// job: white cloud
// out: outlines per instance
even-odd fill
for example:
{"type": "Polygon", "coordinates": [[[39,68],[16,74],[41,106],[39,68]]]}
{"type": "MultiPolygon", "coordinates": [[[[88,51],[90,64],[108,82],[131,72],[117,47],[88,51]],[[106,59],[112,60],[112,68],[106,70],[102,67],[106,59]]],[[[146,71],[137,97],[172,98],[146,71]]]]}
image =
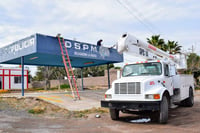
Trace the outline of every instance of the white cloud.
{"type": "Polygon", "coordinates": [[[20,8],[21,10],[22,4],[19,3],[21,2],[15,2],[15,4],[13,0],[7,0],[5,1],[1,1],[0,4],[0,9],[4,11],[5,14],[4,15],[8,16],[14,19],[17,19],[22,17],[22,14],[19,14],[18,10],[19,12],[20,8]]]}
{"type": "Polygon", "coordinates": [[[166,1],[150,0],[152,1],[146,0],[142,0],[134,1],[134,2],[130,0],[120,0],[124,2],[127,6],[128,4],[128,7],[135,15],[140,17],[144,19],[152,22],[159,21],[173,20],[180,19],[188,17],[189,18],[195,17],[199,17],[199,11],[198,13],[200,6],[199,1],[195,0],[191,1],[183,0],[170,0],[166,1]]]}
{"type": "MultiPolygon", "coordinates": [[[[200,4],[198,0],[167,0],[163,1],[153,0],[119,0],[128,6],[133,13],[132,15],[115,0],[38,0],[2,0],[0,3],[0,13],[1,17],[0,24],[0,47],[4,46],[18,40],[35,33],[40,33],[50,35],[55,35],[60,32],[66,38],[71,39],[76,38],[76,40],[95,44],[98,39],[102,38],[104,46],[110,46],[116,43],[119,37],[125,32],[131,33],[140,39],[146,42],[146,38],[151,36],[152,34],[147,27],[149,27],[155,32],[161,35],[166,41],[168,39],[177,41],[187,49],[191,47],[192,44],[200,44],[200,40],[199,38],[200,34],[198,30],[198,23],[200,18],[200,4]],[[134,16],[139,17],[146,26],[137,20],[134,16]],[[181,24],[182,27],[187,26],[188,30],[180,29],[181,24]],[[183,21],[193,20],[188,24],[183,21]],[[196,24],[197,27],[192,27],[192,23],[196,24]]],[[[133,58],[127,57],[126,61],[133,60],[133,58]]],[[[200,51],[197,46],[195,51],[200,51]]]]}
{"type": "MultiPolygon", "coordinates": [[[[37,32],[50,35],[55,35],[58,33],[62,33],[65,38],[71,39],[76,38],[80,41],[95,43],[99,38],[103,38],[105,45],[110,45],[115,43],[121,34],[128,32],[132,33],[136,36],[146,42],[146,38],[151,36],[152,34],[147,28],[131,15],[115,0],[89,0],[85,1],[79,0],[40,0],[41,1],[32,0],[28,1],[24,0],[19,0],[14,4],[13,0],[0,1],[0,7],[4,10],[0,13],[6,16],[6,19],[2,18],[0,22],[0,47],[29,35],[37,32]]],[[[162,34],[180,42],[185,42],[191,38],[196,39],[196,33],[190,32],[190,37],[184,36],[189,33],[185,31],[170,33],[164,29],[171,26],[167,24],[179,19],[183,22],[183,19],[198,18],[200,15],[198,1],[176,0],[159,1],[155,0],[137,0],[133,1],[129,0],[120,0],[128,5],[135,15],[141,17],[142,20],[155,31],[166,31],[162,34]],[[166,27],[159,27],[159,22],[166,23],[166,27]],[[186,34],[182,36],[181,34],[186,34]]]]}
{"type": "Polygon", "coordinates": [[[199,35],[200,37],[200,32],[198,31],[194,31],[193,30],[192,35],[190,31],[186,32],[179,31],[175,33],[172,33],[170,36],[171,41],[172,40],[174,40],[178,41],[179,45],[183,46],[184,50],[188,50],[189,48],[191,49],[193,44],[194,47],[195,45],[195,53],[196,51],[198,55],[200,51],[200,47],[197,46],[200,44],[200,40],[199,35]]]}

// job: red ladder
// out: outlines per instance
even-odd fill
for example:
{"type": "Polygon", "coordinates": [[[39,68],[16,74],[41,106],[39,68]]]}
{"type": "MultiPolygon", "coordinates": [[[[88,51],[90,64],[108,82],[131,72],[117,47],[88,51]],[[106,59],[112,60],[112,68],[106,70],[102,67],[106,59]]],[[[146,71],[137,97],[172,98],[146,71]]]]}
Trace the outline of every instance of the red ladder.
{"type": "Polygon", "coordinates": [[[80,100],[80,96],[78,90],[75,77],[73,71],[71,64],[71,63],[68,53],[66,46],[65,48],[65,43],[64,38],[58,36],[58,39],[61,51],[62,57],[66,72],[67,72],[67,77],[69,82],[70,88],[71,89],[73,98],[76,99],[78,97],[79,101],[80,100]],[[74,84],[72,84],[70,75],[70,71],[73,79],[73,81],[72,79],[73,83],[74,84]],[[75,88],[77,95],[77,97],[75,97],[74,90],[74,89],[75,88]],[[74,86],[74,87],[73,89],[73,85],[75,85],[74,86]]]}

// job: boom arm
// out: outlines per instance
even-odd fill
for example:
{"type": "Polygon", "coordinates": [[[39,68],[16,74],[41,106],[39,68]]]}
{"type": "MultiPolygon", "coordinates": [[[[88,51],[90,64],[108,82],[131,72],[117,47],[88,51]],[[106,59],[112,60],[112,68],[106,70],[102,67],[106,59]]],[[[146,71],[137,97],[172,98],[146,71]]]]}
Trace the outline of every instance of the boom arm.
{"type": "Polygon", "coordinates": [[[141,41],[135,37],[129,34],[123,34],[119,40],[117,44],[117,50],[119,53],[123,53],[125,52],[129,54],[134,56],[138,56],[144,58],[148,60],[159,59],[166,60],[170,60],[174,62],[177,66],[177,69],[185,69],[187,68],[186,57],[184,54],[178,54],[174,55],[168,54],[168,53],[161,50],[150,44],[145,43],[141,41]]]}

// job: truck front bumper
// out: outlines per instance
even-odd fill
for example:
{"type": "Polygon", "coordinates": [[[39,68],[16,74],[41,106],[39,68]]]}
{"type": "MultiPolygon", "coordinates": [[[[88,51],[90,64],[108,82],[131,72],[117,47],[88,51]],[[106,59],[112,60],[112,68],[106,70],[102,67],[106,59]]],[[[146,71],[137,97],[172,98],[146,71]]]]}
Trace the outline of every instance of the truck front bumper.
{"type": "Polygon", "coordinates": [[[146,111],[156,111],[160,110],[160,101],[108,101],[102,100],[101,103],[101,107],[112,108],[110,109],[126,110],[131,110],[146,111]]]}

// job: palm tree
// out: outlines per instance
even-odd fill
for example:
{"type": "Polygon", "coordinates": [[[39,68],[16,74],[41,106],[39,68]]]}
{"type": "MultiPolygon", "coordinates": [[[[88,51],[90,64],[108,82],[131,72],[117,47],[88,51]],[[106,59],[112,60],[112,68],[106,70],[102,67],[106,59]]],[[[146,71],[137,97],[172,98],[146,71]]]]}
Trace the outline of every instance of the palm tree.
{"type": "Polygon", "coordinates": [[[168,50],[166,49],[166,45],[163,38],[162,40],[160,37],[160,35],[152,35],[151,38],[147,38],[147,42],[150,44],[151,44],[160,49],[164,51],[168,50]]]}
{"type": "Polygon", "coordinates": [[[182,52],[181,51],[181,47],[183,46],[179,46],[178,43],[178,42],[168,40],[167,45],[167,52],[168,50],[169,54],[174,54],[182,52]]]}

